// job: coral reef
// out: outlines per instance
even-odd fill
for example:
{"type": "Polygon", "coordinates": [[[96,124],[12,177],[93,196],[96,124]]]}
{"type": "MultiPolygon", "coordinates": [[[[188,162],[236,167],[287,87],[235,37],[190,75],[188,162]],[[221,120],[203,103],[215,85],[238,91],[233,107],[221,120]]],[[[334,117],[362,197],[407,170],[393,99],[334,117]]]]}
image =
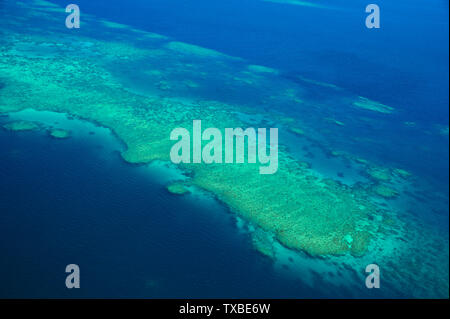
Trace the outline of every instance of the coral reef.
{"type": "Polygon", "coordinates": [[[378,102],[373,101],[363,97],[359,97],[359,99],[358,100],[353,102],[353,105],[358,108],[386,114],[389,114],[394,112],[394,108],[385,105],[378,102]]]}
{"type": "Polygon", "coordinates": [[[374,192],[378,195],[389,199],[397,197],[400,194],[396,190],[390,187],[380,184],[381,185],[376,185],[374,188],[374,192]]]}
{"type": "Polygon", "coordinates": [[[165,46],[169,49],[178,52],[182,54],[192,55],[204,58],[207,57],[213,58],[222,57],[226,57],[226,56],[219,52],[194,45],[181,42],[170,42],[165,46]]]}
{"type": "Polygon", "coordinates": [[[34,123],[35,122],[23,121],[14,121],[16,122],[11,122],[4,125],[2,126],[6,129],[12,131],[28,131],[35,130],[39,128],[38,124],[34,123]]]}
{"type": "Polygon", "coordinates": [[[389,169],[377,167],[371,167],[367,170],[367,174],[374,180],[378,182],[380,181],[384,182],[386,181],[390,181],[392,177],[389,169]]]}
{"type": "Polygon", "coordinates": [[[289,130],[295,134],[301,136],[303,136],[305,134],[303,130],[300,128],[294,127],[290,127],[289,130]]]}
{"type": "Polygon", "coordinates": [[[259,228],[256,228],[251,234],[252,243],[256,250],[258,251],[265,256],[269,257],[271,259],[275,259],[275,255],[274,242],[273,236],[269,233],[266,232],[259,228]]]}
{"type": "Polygon", "coordinates": [[[278,70],[277,70],[267,67],[259,65],[249,65],[248,67],[249,71],[251,71],[257,73],[269,73],[277,75],[279,73],[278,70]]]}
{"type": "Polygon", "coordinates": [[[403,169],[398,168],[393,170],[394,174],[395,174],[405,179],[409,178],[413,175],[411,173],[403,169]]]}
{"type": "MultiPolygon", "coordinates": [[[[314,99],[305,93],[306,88],[261,67],[249,67],[248,63],[215,51],[171,40],[162,36],[140,37],[143,33],[124,25],[117,25],[87,18],[83,25],[96,28],[93,35],[88,27],[81,28],[75,35],[61,32],[60,28],[46,28],[46,23],[55,19],[43,6],[35,12],[24,4],[15,9],[21,17],[21,21],[5,16],[0,23],[4,32],[0,40],[0,76],[2,83],[0,98],[0,113],[19,111],[27,108],[65,113],[78,118],[88,120],[110,129],[127,146],[121,157],[131,163],[147,163],[154,160],[168,161],[171,147],[170,132],[177,127],[191,127],[193,119],[201,119],[203,127],[245,127],[247,123],[238,116],[243,113],[256,118],[261,115],[263,123],[271,126],[286,125],[292,132],[321,142],[346,129],[352,122],[345,114],[345,107],[363,109],[385,114],[394,113],[394,108],[366,99],[340,92],[314,99]],[[123,74],[144,79],[156,79],[157,89],[133,86],[134,82],[123,74]],[[343,107],[344,111],[336,117],[343,121],[331,123],[322,119],[336,116],[329,112],[331,104],[343,107]],[[291,108],[301,120],[273,115],[284,108],[291,108]],[[311,119],[323,126],[314,131],[307,123],[311,119]],[[28,23],[36,20],[43,23],[28,23]]],[[[273,175],[259,175],[259,165],[180,164],[179,167],[190,177],[188,183],[211,193],[236,213],[258,227],[262,233],[255,233],[252,240],[256,248],[267,256],[274,256],[270,243],[276,241],[293,250],[300,250],[312,256],[339,256],[363,258],[376,251],[378,259],[390,260],[395,257],[396,264],[390,268],[403,267],[415,269],[392,280],[400,282],[409,277],[408,287],[422,295],[427,295],[419,287],[427,285],[441,296],[446,286],[448,296],[448,268],[446,283],[437,274],[436,266],[426,264],[427,272],[420,271],[419,260],[411,261],[412,250],[403,247],[403,236],[407,233],[412,240],[419,232],[418,221],[412,226],[401,228],[397,214],[379,206],[369,198],[372,190],[385,197],[393,197],[397,192],[379,183],[389,181],[393,178],[391,170],[377,167],[364,160],[357,161],[369,167],[367,173],[375,183],[375,188],[367,191],[312,175],[308,166],[298,160],[281,144],[279,154],[279,171],[273,175]],[[385,245],[387,238],[395,243],[391,251],[385,245]],[[417,270],[417,277],[409,276],[417,270]]],[[[448,240],[444,241],[442,236],[435,235],[425,238],[426,245],[417,247],[418,252],[432,261],[441,261],[434,246],[441,245],[448,262],[448,240]]],[[[166,187],[173,194],[185,194],[188,190],[185,183],[175,183],[166,187]]],[[[378,145],[374,138],[363,141],[371,145],[378,145]]],[[[342,152],[330,151],[332,155],[345,157],[342,152]]],[[[322,84],[319,89],[337,90],[322,84]]],[[[396,170],[395,175],[406,176],[404,172],[396,170]]],[[[330,141],[324,148],[330,150],[330,141]]]]}
{"type": "Polygon", "coordinates": [[[49,131],[49,135],[54,138],[59,139],[65,139],[69,137],[70,137],[70,131],[69,131],[62,129],[50,129],[49,131]]]}
{"type": "MultiPolygon", "coordinates": [[[[26,64],[21,63],[24,57],[6,53],[1,61],[9,66],[2,72],[9,80],[0,99],[2,110],[8,111],[29,108],[67,113],[77,117],[91,120],[112,129],[127,146],[127,150],[122,154],[124,159],[131,163],[146,163],[153,160],[168,160],[172,143],[168,137],[174,127],[191,127],[192,119],[200,118],[204,127],[245,127],[244,123],[235,116],[236,112],[243,110],[242,106],[215,101],[194,101],[178,98],[144,97],[123,89],[99,61],[93,61],[90,54],[73,55],[73,49],[67,57],[64,52],[71,46],[78,47],[79,41],[65,43],[57,59],[28,59],[26,64]],[[25,92],[21,97],[16,94],[18,90],[25,92]],[[65,74],[71,74],[70,79],[65,74]],[[71,67],[76,63],[76,68],[71,67]]],[[[367,224],[368,217],[375,208],[361,198],[355,198],[349,190],[336,185],[324,185],[320,180],[306,177],[303,167],[282,148],[279,155],[281,171],[273,176],[260,176],[257,165],[252,164],[236,165],[219,165],[185,164],[179,166],[192,174],[192,184],[212,193],[236,212],[265,230],[273,232],[279,241],[289,247],[306,251],[312,255],[352,253],[358,255],[365,251],[372,235],[366,237],[358,233],[369,232],[369,227],[361,226],[367,224]],[[354,243],[350,249],[342,240],[349,233],[354,239],[354,243]],[[365,210],[359,209],[364,204],[365,210]]],[[[124,44],[118,45],[119,49],[114,49],[115,41],[107,44],[109,55],[122,57],[124,44]]],[[[181,53],[188,49],[198,53],[196,48],[173,43],[169,46],[181,53]]],[[[132,59],[140,59],[143,55],[141,51],[129,49],[126,54],[132,59]]],[[[94,50],[107,46],[99,40],[90,39],[94,50]]]]}
{"type": "Polygon", "coordinates": [[[178,195],[183,195],[189,193],[191,193],[190,192],[183,183],[174,183],[167,186],[167,189],[170,193],[178,195]]]}

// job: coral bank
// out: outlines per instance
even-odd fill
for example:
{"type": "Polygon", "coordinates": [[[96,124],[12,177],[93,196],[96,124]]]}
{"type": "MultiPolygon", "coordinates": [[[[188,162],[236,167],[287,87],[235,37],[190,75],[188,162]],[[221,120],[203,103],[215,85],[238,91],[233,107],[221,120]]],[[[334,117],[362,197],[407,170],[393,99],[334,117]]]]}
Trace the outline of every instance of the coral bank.
{"type": "Polygon", "coordinates": [[[50,136],[57,139],[64,139],[70,137],[70,132],[66,130],[62,129],[50,129],[49,132],[50,136]]]}
{"type": "MultiPolygon", "coordinates": [[[[324,119],[329,116],[324,105],[330,101],[309,101],[306,88],[283,78],[277,78],[277,73],[263,67],[248,66],[246,62],[212,50],[202,48],[124,26],[88,18],[76,35],[60,28],[46,25],[53,25],[56,16],[45,5],[31,8],[23,2],[19,2],[20,19],[9,18],[0,22],[3,31],[0,52],[0,77],[4,84],[0,89],[0,113],[18,111],[28,108],[61,112],[97,123],[112,130],[127,146],[122,158],[131,163],[147,163],[154,160],[168,160],[172,143],[168,137],[175,127],[192,127],[192,119],[201,119],[203,127],[246,127],[247,123],[238,114],[245,114],[256,119],[255,123],[285,126],[298,135],[315,136],[311,128],[297,120],[290,121],[275,112],[284,106],[303,107],[300,112],[307,118],[314,111],[324,119]],[[139,86],[133,82],[134,77],[151,84],[139,86]],[[40,19],[42,23],[25,24],[32,19],[40,19]],[[132,79],[123,75],[132,73],[132,79]]],[[[210,192],[233,211],[260,228],[285,246],[315,256],[343,255],[363,257],[386,242],[392,243],[392,251],[386,250],[379,254],[403,261],[407,260],[406,254],[395,250],[401,243],[395,235],[406,229],[400,227],[396,214],[372,202],[368,192],[313,175],[309,168],[291,154],[282,144],[279,151],[279,171],[273,175],[259,175],[259,165],[189,164],[179,165],[189,176],[189,183],[210,192]]],[[[346,106],[388,114],[394,112],[393,108],[361,97],[332,95],[332,101],[337,104],[355,101],[346,106]]],[[[341,122],[323,120],[323,135],[345,129],[341,122]]],[[[390,172],[372,168],[367,172],[375,181],[387,181],[391,179],[390,172]]],[[[186,192],[184,186],[173,184],[167,190],[178,194],[186,192]]],[[[441,294],[448,285],[439,280],[437,291],[441,294]]],[[[417,231],[416,226],[409,228],[408,232],[417,231]]],[[[263,249],[268,256],[272,251],[263,249]]],[[[420,253],[427,254],[426,247],[420,253]]]]}
{"type": "Polygon", "coordinates": [[[11,122],[4,125],[2,126],[6,129],[12,131],[29,131],[38,129],[39,127],[36,123],[27,121],[14,121],[16,122],[11,122]]]}

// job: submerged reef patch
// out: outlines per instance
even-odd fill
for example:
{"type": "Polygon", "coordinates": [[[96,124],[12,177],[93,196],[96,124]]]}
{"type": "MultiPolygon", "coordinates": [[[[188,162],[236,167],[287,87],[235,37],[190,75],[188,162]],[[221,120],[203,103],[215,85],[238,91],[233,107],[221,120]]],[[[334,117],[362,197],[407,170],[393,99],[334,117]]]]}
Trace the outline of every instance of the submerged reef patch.
{"type": "Polygon", "coordinates": [[[223,57],[227,57],[227,56],[217,51],[201,47],[194,45],[181,42],[175,42],[177,41],[173,42],[170,42],[165,46],[169,49],[178,52],[182,54],[185,54],[197,56],[203,58],[208,57],[212,58],[223,57]]]}
{"type": "Polygon", "coordinates": [[[271,68],[259,65],[249,65],[248,68],[251,71],[256,73],[260,73],[275,74],[275,75],[279,74],[278,70],[271,68]]]}
{"type": "Polygon", "coordinates": [[[376,167],[370,167],[367,171],[368,175],[374,180],[378,182],[379,181],[384,181],[382,182],[390,181],[392,177],[389,169],[376,167]]]}
{"type": "Polygon", "coordinates": [[[412,176],[412,172],[411,174],[410,172],[403,169],[397,168],[398,169],[394,169],[393,172],[397,175],[405,179],[407,179],[411,177],[412,176]]]}
{"type": "Polygon", "coordinates": [[[168,185],[167,188],[168,191],[173,194],[182,195],[190,193],[189,189],[188,189],[184,183],[175,183],[168,185]]]}
{"type": "Polygon", "coordinates": [[[359,97],[358,101],[353,102],[353,106],[363,109],[372,111],[386,114],[390,114],[394,112],[394,108],[391,107],[368,99],[363,97],[359,97]]]}
{"type": "Polygon", "coordinates": [[[16,121],[8,123],[2,126],[4,127],[4,128],[11,131],[28,131],[35,130],[40,128],[38,124],[33,122],[27,121],[16,121]]]}
{"type": "Polygon", "coordinates": [[[275,255],[274,241],[273,236],[271,233],[266,232],[259,228],[255,228],[251,233],[251,237],[252,243],[255,249],[261,253],[263,255],[268,257],[273,260],[276,256],[275,255]]]}
{"type": "Polygon", "coordinates": [[[374,192],[378,195],[389,199],[397,197],[399,195],[398,191],[390,187],[380,184],[381,185],[376,185],[374,188],[374,192]]]}
{"type": "Polygon", "coordinates": [[[50,129],[49,131],[49,135],[54,138],[59,139],[65,139],[70,137],[70,131],[69,131],[62,129],[50,129]]]}
{"type": "Polygon", "coordinates": [[[449,136],[449,126],[447,125],[436,125],[437,129],[439,135],[444,136],[448,138],[449,136]]]}
{"type": "Polygon", "coordinates": [[[290,127],[289,130],[295,134],[301,136],[303,136],[305,134],[303,130],[301,128],[295,127],[290,127]]]}

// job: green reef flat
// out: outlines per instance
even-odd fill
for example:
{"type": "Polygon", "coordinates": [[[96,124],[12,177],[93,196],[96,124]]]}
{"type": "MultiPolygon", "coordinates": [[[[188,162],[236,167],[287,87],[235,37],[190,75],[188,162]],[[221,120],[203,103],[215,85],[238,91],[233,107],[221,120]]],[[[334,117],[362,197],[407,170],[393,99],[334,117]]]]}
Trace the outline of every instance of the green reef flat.
{"type": "MultiPolygon", "coordinates": [[[[335,86],[311,81],[294,81],[267,67],[250,65],[241,59],[158,35],[84,15],[82,29],[70,30],[64,28],[65,11],[43,1],[19,1],[13,6],[18,13],[1,20],[0,75],[0,113],[16,112],[27,109],[64,113],[109,128],[127,146],[121,155],[128,163],[143,164],[157,160],[168,161],[171,147],[170,132],[177,127],[191,128],[193,119],[201,119],[203,128],[214,127],[222,130],[227,127],[274,126],[315,141],[338,157],[354,160],[356,156],[331,149],[324,139],[324,134],[339,135],[351,120],[345,117],[345,111],[336,117],[326,113],[330,102],[350,109],[357,108],[387,116],[395,109],[339,90],[335,86]],[[289,117],[281,111],[281,104],[305,111],[305,119],[289,117]],[[311,85],[326,91],[330,94],[318,100],[307,97],[311,85]],[[322,118],[322,127],[317,131],[306,123],[312,115],[322,118]],[[217,87],[223,98],[210,94],[217,87]]],[[[274,256],[273,243],[320,258],[337,258],[357,268],[356,261],[365,258],[389,269],[402,267],[403,271],[388,274],[393,281],[402,283],[401,287],[392,287],[393,291],[403,289],[406,281],[414,296],[425,297],[448,296],[448,242],[444,245],[442,235],[421,224],[404,220],[399,212],[381,205],[373,196],[395,197],[398,191],[378,184],[406,179],[407,171],[379,167],[369,161],[360,159],[370,181],[367,185],[350,186],[314,174],[310,167],[295,157],[288,146],[280,140],[278,173],[271,175],[259,175],[259,164],[179,164],[187,179],[181,184],[168,185],[168,191],[183,195],[191,187],[207,191],[237,214],[258,228],[254,240],[255,247],[267,256],[274,256]],[[424,257],[428,260],[426,265],[419,263],[424,257]],[[412,246],[416,259],[411,262],[412,246]]],[[[67,137],[68,130],[53,130],[50,134],[58,138],[67,137]]]]}

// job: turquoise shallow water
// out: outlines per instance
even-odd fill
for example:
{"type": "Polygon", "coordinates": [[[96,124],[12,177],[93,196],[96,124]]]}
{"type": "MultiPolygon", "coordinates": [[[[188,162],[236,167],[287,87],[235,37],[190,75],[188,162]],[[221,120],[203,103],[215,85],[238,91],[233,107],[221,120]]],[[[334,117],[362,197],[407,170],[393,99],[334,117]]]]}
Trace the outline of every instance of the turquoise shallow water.
{"type": "MultiPolygon", "coordinates": [[[[448,18],[442,11],[449,5],[435,2],[424,10],[414,3],[383,4],[383,28],[376,34],[361,27],[360,2],[333,3],[331,8],[314,8],[254,0],[243,1],[199,1],[188,3],[175,1],[131,1],[125,9],[114,2],[80,2],[83,14],[92,14],[90,23],[100,23],[104,19],[169,36],[171,41],[181,41],[220,51],[220,59],[192,57],[182,52],[164,55],[158,50],[167,38],[141,40],[141,35],[119,26],[81,34],[93,41],[134,44],[139,49],[152,49],[154,54],[131,60],[125,47],[120,60],[98,54],[94,45],[85,38],[80,43],[82,54],[102,62],[114,81],[130,92],[180,100],[213,100],[236,104],[267,115],[262,120],[243,113],[237,116],[247,124],[279,125],[279,113],[303,123],[303,134],[289,130],[289,121],[280,130],[280,141],[294,157],[308,166],[308,173],[319,178],[334,180],[363,196],[377,183],[368,173],[366,161],[394,170],[400,168],[412,173],[413,178],[405,181],[396,170],[387,184],[400,194],[392,200],[372,194],[370,198],[380,209],[396,213],[402,222],[414,225],[413,231],[431,232],[437,237],[421,238],[409,231],[379,235],[396,239],[383,247],[373,243],[365,257],[343,256],[312,257],[303,252],[288,250],[277,242],[269,242],[277,258],[264,257],[254,239],[259,230],[199,189],[184,197],[169,194],[165,185],[181,173],[165,163],[132,166],[119,156],[125,147],[108,129],[58,114],[28,110],[3,116],[1,124],[16,120],[38,121],[45,128],[32,132],[11,132],[3,129],[0,134],[1,154],[1,221],[2,281],[1,297],[296,297],[349,297],[360,298],[429,296],[440,297],[448,281],[448,18]],[[390,254],[404,258],[382,261],[389,279],[379,291],[364,289],[364,266],[390,254]],[[83,290],[70,292],[63,287],[64,265],[78,262],[83,270],[83,290]],[[351,98],[367,97],[396,109],[391,115],[353,107],[351,98]],[[274,67],[276,72],[257,82],[246,70],[251,63],[274,67]],[[64,141],[48,137],[47,125],[71,130],[72,137],[64,141]],[[418,269],[423,269],[413,284],[420,292],[404,289],[405,280],[418,269]],[[405,11],[420,21],[407,31],[404,18],[395,19],[405,11]],[[278,91],[286,93],[283,97],[273,96],[278,91]],[[223,12],[236,12],[232,17],[223,12]],[[290,89],[297,88],[298,97],[290,89]]],[[[68,53],[57,48],[73,50],[64,36],[57,45],[42,35],[41,45],[26,43],[27,36],[37,38],[30,20],[22,21],[13,4],[5,0],[0,9],[12,13],[5,28],[17,33],[13,41],[2,32],[2,63],[8,54],[33,60],[59,59],[68,53]]],[[[0,73],[0,97],[13,83],[9,82],[8,65],[3,63],[0,73]]],[[[65,34],[55,18],[40,25],[41,30],[65,34]]],[[[53,8],[61,18],[63,13],[53,8]]]]}

